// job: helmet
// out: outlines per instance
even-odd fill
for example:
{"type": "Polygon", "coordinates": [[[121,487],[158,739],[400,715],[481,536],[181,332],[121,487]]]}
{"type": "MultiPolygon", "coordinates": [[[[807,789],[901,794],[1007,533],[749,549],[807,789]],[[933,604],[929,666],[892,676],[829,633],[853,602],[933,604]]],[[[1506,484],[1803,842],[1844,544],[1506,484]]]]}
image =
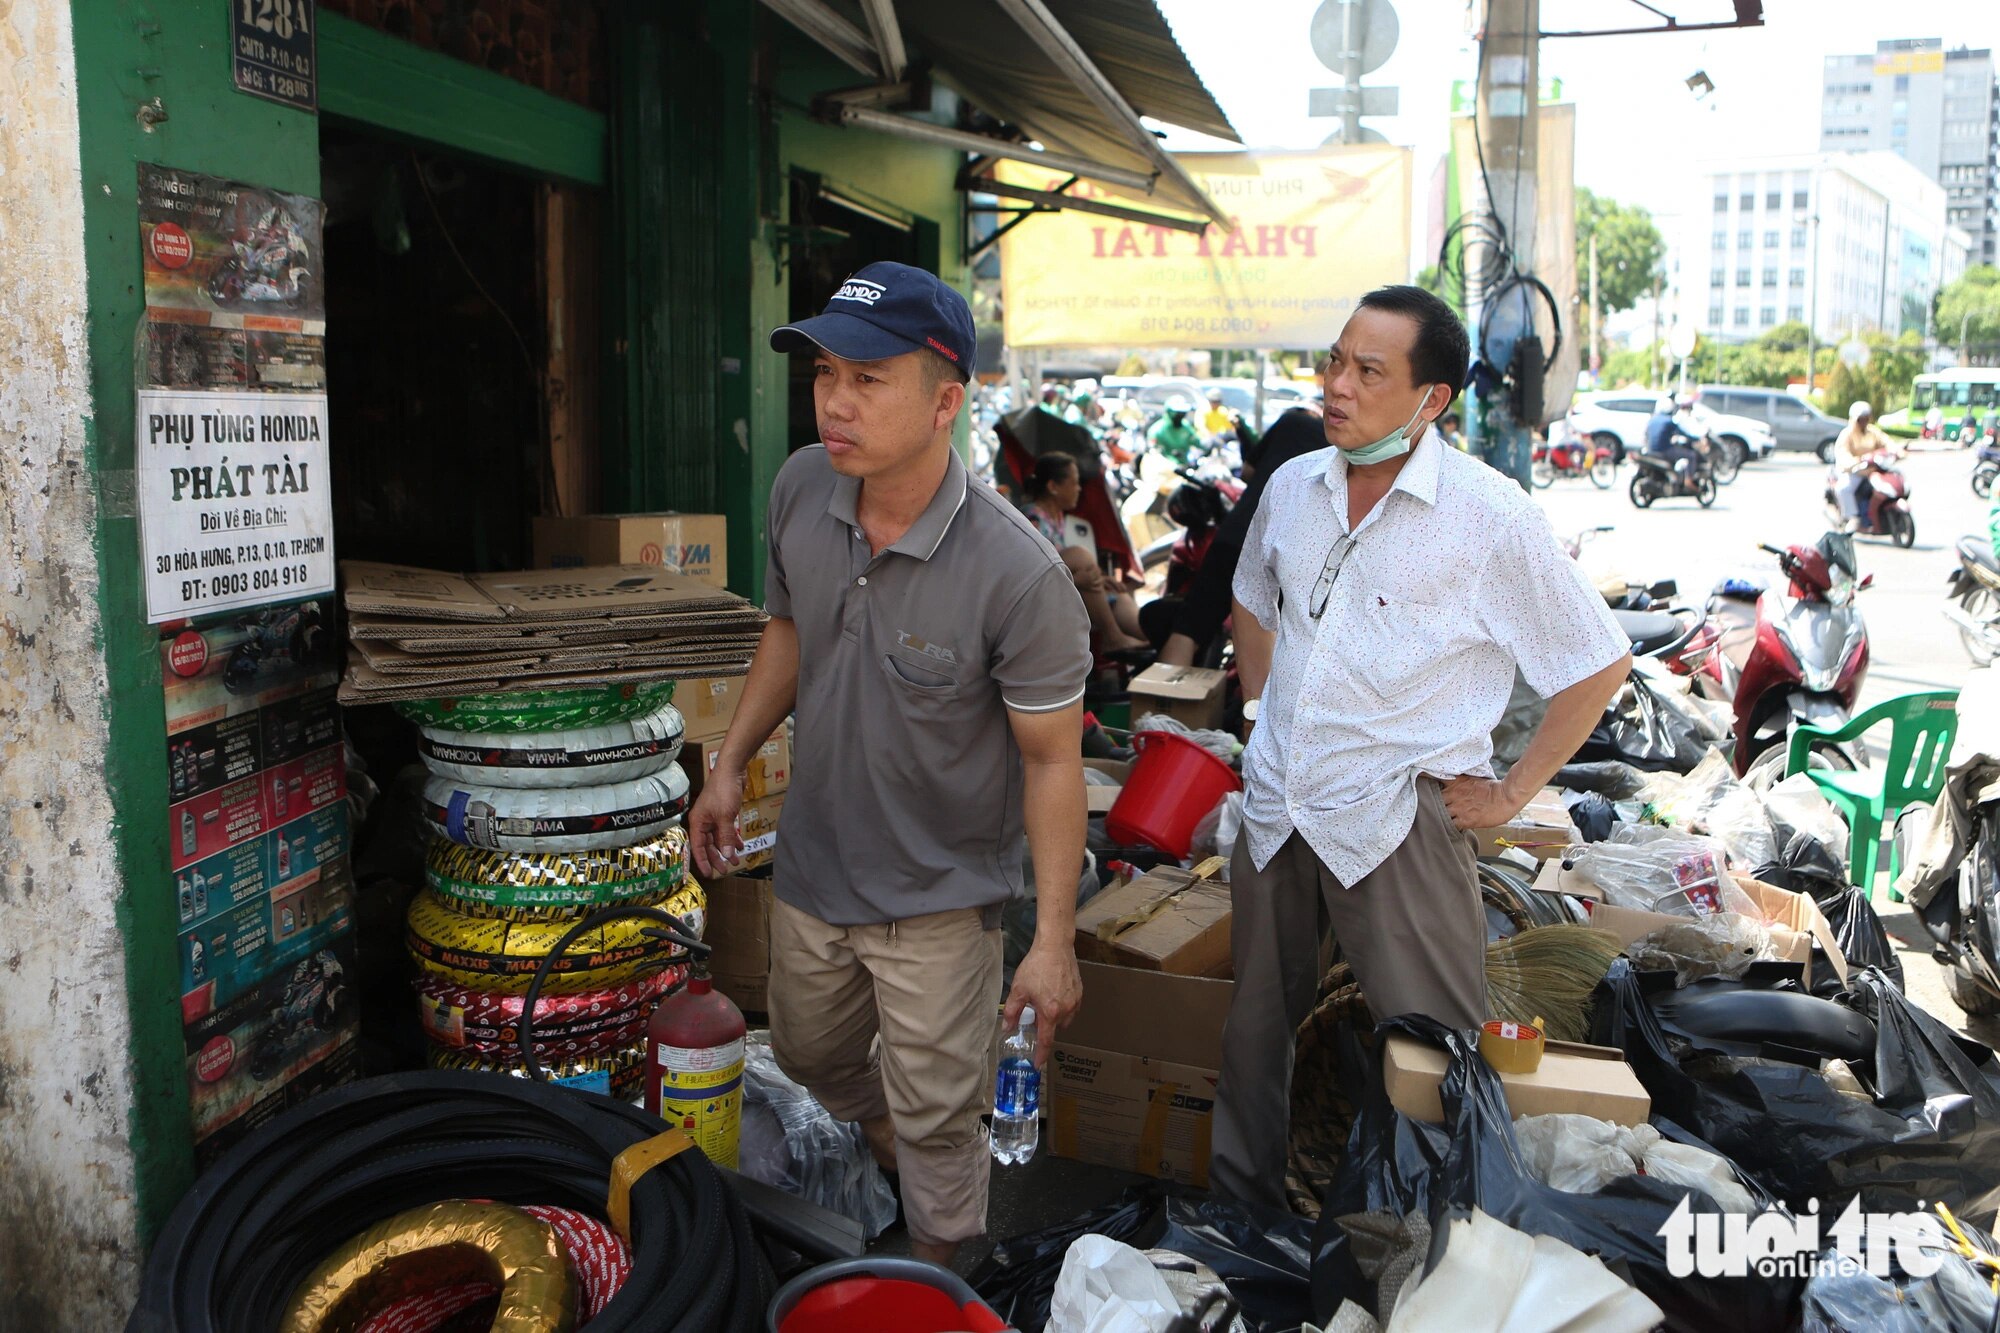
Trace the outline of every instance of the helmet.
{"type": "Polygon", "coordinates": [[[1183,483],[1170,496],[1167,503],[1167,515],[1170,521],[1186,529],[1206,528],[1219,522],[1223,515],[1219,496],[1212,488],[1183,483]]]}
{"type": "Polygon", "coordinates": [[[1095,378],[1083,378],[1075,381],[1072,386],[1073,397],[1079,398],[1086,397],[1095,398],[1100,390],[1100,383],[1095,378]]]}
{"type": "Polygon", "coordinates": [[[1657,399],[1655,406],[1655,414],[1673,414],[1677,407],[1675,398],[1666,394],[1657,399]]]}
{"type": "Polygon", "coordinates": [[[1869,403],[1864,400],[1857,400],[1850,405],[1848,413],[1850,423],[1865,417],[1872,417],[1872,409],[1869,403]]]}
{"type": "Polygon", "coordinates": [[[1206,392],[1206,397],[1207,401],[1213,404],[1220,404],[1223,399],[1222,391],[1218,388],[1211,387],[1206,392]]]}
{"type": "Polygon", "coordinates": [[[1091,406],[1095,402],[1094,385],[1092,389],[1078,388],[1071,397],[1071,404],[1081,407],[1091,406]]]}
{"type": "Polygon", "coordinates": [[[1171,414],[1186,414],[1192,410],[1192,405],[1184,395],[1176,394],[1167,399],[1164,405],[1164,410],[1171,414]]]}

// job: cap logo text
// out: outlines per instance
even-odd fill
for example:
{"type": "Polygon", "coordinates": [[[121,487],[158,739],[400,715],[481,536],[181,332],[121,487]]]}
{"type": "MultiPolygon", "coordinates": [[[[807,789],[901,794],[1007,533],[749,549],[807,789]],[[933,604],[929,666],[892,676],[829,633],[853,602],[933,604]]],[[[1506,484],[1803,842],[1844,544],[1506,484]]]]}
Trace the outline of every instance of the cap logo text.
{"type": "Polygon", "coordinates": [[[884,286],[865,280],[849,278],[831,299],[855,301],[872,307],[887,292],[884,286]]]}

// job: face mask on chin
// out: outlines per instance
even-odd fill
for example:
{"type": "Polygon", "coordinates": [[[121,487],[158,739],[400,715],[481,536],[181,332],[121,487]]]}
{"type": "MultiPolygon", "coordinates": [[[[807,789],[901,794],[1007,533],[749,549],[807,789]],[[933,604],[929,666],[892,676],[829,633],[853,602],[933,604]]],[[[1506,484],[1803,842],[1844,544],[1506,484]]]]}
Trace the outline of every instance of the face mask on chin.
{"type": "Polygon", "coordinates": [[[1413,434],[1427,402],[1429,385],[1425,385],[1418,407],[1403,427],[1372,443],[1354,448],[1340,447],[1341,454],[1350,465],[1368,465],[1392,459],[1409,452],[1414,443],[1413,434]]]}

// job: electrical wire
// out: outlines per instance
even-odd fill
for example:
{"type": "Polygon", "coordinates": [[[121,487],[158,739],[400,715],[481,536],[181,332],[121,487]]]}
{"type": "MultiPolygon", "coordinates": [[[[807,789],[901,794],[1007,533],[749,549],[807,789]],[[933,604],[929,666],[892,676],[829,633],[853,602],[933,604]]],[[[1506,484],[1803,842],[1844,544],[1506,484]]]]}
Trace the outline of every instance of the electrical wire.
{"type": "MultiPolygon", "coordinates": [[[[518,1026],[518,1043],[523,1065],[529,1079],[542,1083],[548,1079],[534,1051],[533,1026],[534,1010],[544,984],[557,961],[566,955],[577,939],[611,921],[632,918],[651,920],[658,924],[640,932],[646,936],[665,939],[685,947],[697,960],[706,960],[714,950],[712,946],[695,937],[680,918],[659,908],[623,905],[611,905],[597,910],[576,923],[551,947],[538,966],[525,994],[518,1026]]],[[[663,956],[656,966],[665,966],[676,960],[663,956]]]]}

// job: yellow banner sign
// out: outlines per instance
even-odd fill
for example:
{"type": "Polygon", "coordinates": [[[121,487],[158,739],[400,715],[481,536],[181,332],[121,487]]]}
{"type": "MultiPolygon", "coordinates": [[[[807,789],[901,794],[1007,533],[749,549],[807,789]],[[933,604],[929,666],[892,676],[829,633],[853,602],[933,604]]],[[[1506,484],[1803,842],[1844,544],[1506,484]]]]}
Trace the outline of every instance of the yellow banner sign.
{"type": "Polygon", "coordinates": [[[1941,73],[1944,67],[1945,59],[1943,50],[1900,52],[1877,57],[1873,66],[1873,73],[1877,76],[1934,73],[1941,73]]]}
{"type": "MultiPolygon", "coordinates": [[[[1374,287],[1409,279],[1411,160],[1409,150],[1382,144],[1292,153],[1181,154],[1178,159],[1237,224],[1232,232],[1213,225],[1199,234],[1074,211],[1030,219],[1001,239],[1004,330],[1008,345],[1233,348],[1312,348],[1331,342],[1359,297],[1374,287]]],[[[1000,179],[1038,189],[1053,189],[1063,179],[1029,166],[1008,163],[1000,179]]],[[[1133,200],[1078,181],[1067,193],[1132,207],[1133,200]]]]}

